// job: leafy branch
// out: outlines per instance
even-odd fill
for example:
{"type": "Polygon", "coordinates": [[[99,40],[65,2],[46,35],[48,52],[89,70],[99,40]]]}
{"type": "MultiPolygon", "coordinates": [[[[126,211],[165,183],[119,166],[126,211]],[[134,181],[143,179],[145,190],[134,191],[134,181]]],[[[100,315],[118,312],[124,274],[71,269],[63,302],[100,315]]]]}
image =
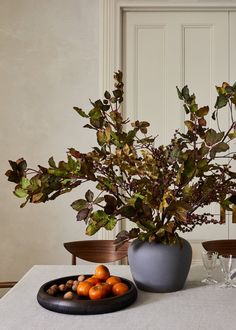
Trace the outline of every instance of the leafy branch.
{"type": "Polygon", "coordinates": [[[190,94],[188,87],[184,86],[181,90],[177,88],[178,95],[182,102],[186,117],[184,122],[187,132],[175,131],[169,145],[156,147],[158,136],[153,137],[148,134],[149,122],[136,120],[133,124],[123,117],[120,108],[123,101],[123,89],[122,74],[119,70],[114,76],[114,85],[115,89],[111,92],[105,91],[103,100],[90,101],[92,108],[88,113],[78,107],[73,107],[79,116],[88,122],[83,126],[91,130],[96,134],[97,145],[85,154],[71,147],[67,152],[67,160],[56,163],[53,157],[49,158],[47,167],[40,166],[35,170],[27,167],[27,163],[22,157],[16,161],[9,161],[11,169],[6,172],[8,180],[15,183],[14,195],[25,200],[21,207],[29,203],[44,203],[89,182],[93,182],[96,186],[95,192],[88,190],[83,198],[79,198],[71,204],[76,213],[77,221],[84,221],[86,225],[86,234],[93,236],[101,227],[111,231],[120,220],[126,219],[135,225],[130,231],[122,231],[118,234],[116,242],[119,244],[127,240],[137,238],[149,241],[158,241],[168,244],[178,242],[178,232],[192,231],[197,225],[218,222],[212,214],[207,213],[201,214],[196,211],[213,202],[219,203],[223,209],[230,210],[236,199],[236,173],[232,171],[230,165],[236,158],[235,153],[229,151],[231,142],[236,138],[236,125],[233,112],[236,102],[236,85],[230,86],[227,82],[216,88],[218,94],[212,118],[217,121],[218,131],[208,126],[210,111],[208,106],[199,107],[194,94],[190,94]],[[225,132],[220,129],[218,111],[224,111],[231,121],[229,127],[225,132]],[[216,163],[217,158],[224,159],[223,163],[216,163]]]}

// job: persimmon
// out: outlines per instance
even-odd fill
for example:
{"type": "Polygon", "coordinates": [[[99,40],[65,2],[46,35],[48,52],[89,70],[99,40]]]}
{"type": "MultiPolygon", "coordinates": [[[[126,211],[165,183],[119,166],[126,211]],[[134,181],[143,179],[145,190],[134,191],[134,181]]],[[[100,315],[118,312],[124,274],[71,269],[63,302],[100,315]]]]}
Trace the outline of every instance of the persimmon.
{"type": "Polygon", "coordinates": [[[112,285],[109,284],[105,282],[102,282],[98,285],[102,285],[100,286],[104,287],[104,289],[106,292],[106,297],[110,295],[112,291],[112,285]]]}
{"type": "Polygon", "coordinates": [[[95,270],[95,277],[103,281],[106,281],[110,276],[110,272],[108,268],[104,265],[98,265],[95,270]]]}
{"type": "Polygon", "coordinates": [[[88,278],[84,281],[87,281],[91,283],[92,285],[96,285],[102,282],[101,281],[101,280],[97,278],[94,276],[88,278]]]}
{"type": "Polygon", "coordinates": [[[106,284],[107,283],[113,286],[115,284],[121,282],[121,279],[117,276],[111,276],[106,280],[106,284]]]}
{"type": "Polygon", "coordinates": [[[93,284],[87,281],[82,281],[81,283],[80,281],[77,287],[77,293],[79,296],[83,296],[88,297],[89,295],[89,291],[93,286],[93,284]]]}
{"type": "Polygon", "coordinates": [[[96,300],[104,298],[107,296],[107,292],[105,287],[103,285],[99,284],[98,285],[92,286],[89,291],[89,298],[92,300],[96,300]]]}
{"type": "Polygon", "coordinates": [[[121,282],[114,284],[112,287],[112,292],[115,296],[122,295],[128,291],[129,289],[128,285],[124,284],[126,283],[121,282]]]}

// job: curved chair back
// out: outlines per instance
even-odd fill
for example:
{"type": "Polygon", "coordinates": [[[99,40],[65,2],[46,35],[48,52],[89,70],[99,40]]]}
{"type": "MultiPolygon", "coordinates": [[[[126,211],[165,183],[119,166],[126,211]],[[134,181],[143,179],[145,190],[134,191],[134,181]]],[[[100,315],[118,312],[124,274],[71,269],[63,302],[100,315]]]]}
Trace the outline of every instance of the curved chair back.
{"type": "Polygon", "coordinates": [[[88,261],[98,263],[105,263],[117,261],[127,257],[128,251],[128,247],[129,243],[125,242],[124,244],[118,247],[115,245],[113,240],[85,240],[83,241],[77,241],[64,243],[64,247],[72,254],[72,265],[76,265],[76,257],[88,261]]]}
{"type": "Polygon", "coordinates": [[[8,282],[10,281],[6,282],[0,282],[0,288],[11,288],[18,282],[14,281],[8,282]]]}
{"type": "Polygon", "coordinates": [[[236,239],[226,239],[222,240],[218,240],[206,241],[202,242],[202,246],[203,246],[205,250],[210,251],[215,251],[222,255],[223,254],[231,254],[236,256],[236,239]]]}
{"type": "Polygon", "coordinates": [[[7,281],[5,282],[0,282],[0,300],[3,297],[8,290],[4,290],[6,289],[9,289],[13,287],[17,282],[15,281],[7,281]]]}

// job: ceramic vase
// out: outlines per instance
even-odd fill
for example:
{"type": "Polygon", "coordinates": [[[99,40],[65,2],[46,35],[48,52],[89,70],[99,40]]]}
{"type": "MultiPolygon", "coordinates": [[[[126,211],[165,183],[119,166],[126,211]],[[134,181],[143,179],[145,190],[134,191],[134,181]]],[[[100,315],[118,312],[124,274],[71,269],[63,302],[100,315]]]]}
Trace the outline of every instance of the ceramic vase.
{"type": "Polygon", "coordinates": [[[181,244],[168,245],[160,243],[150,243],[141,241],[137,239],[132,242],[128,250],[128,258],[131,271],[134,281],[138,288],[145,291],[154,292],[171,292],[180,290],[183,288],[187,278],[191,264],[192,258],[192,249],[190,243],[181,237],[181,244]]]}

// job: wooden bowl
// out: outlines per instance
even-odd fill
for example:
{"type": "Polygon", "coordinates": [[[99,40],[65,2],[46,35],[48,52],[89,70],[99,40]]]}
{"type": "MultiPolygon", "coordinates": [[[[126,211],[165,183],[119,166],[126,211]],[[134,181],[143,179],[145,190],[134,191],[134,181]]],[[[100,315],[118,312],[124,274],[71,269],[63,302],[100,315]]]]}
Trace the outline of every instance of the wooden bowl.
{"type": "MultiPolygon", "coordinates": [[[[63,298],[64,293],[59,292],[54,296],[50,296],[46,291],[54,284],[60,284],[65,283],[69,280],[75,280],[79,277],[77,275],[59,278],[52,280],[42,285],[39,290],[37,295],[37,299],[40,305],[45,308],[54,312],[62,313],[67,314],[79,314],[83,315],[96,314],[100,314],[114,312],[125,308],[130,305],[136,300],[137,296],[137,290],[135,286],[132,282],[127,279],[120,277],[123,283],[128,284],[129,290],[125,294],[118,296],[108,297],[103,299],[97,300],[91,300],[87,298],[82,298],[75,294],[72,300],[68,300],[63,298]]],[[[85,274],[86,278],[93,275],[86,275],[85,274]]]]}

